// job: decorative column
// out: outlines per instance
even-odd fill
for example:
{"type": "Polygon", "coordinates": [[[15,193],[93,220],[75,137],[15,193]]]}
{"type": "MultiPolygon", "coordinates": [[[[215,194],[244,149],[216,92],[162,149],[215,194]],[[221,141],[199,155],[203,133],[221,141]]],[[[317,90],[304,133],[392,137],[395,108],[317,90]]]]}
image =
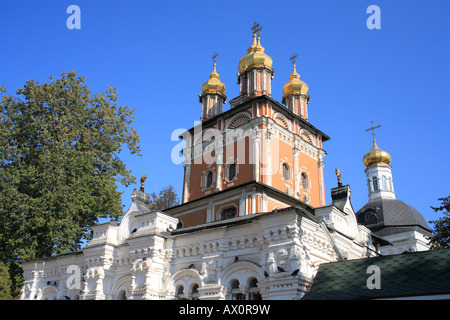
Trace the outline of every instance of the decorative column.
{"type": "Polygon", "coordinates": [[[300,189],[299,186],[299,171],[298,169],[299,163],[298,159],[299,155],[299,149],[296,144],[293,149],[293,163],[294,183],[294,196],[295,198],[299,198],[298,194],[300,189]]]}
{"type": "Polygon", "coordinates": [[[216,182],[215,191],[217,192],[222,190],[222,178],[223,158],[223,146],[219,146],[221,147],[216,148],[215,153],[216,151],[216,182]]]}
{"type": "Polygon", "coordinates": [[[210,199],[208,204],[206,218],[206,223],[214,221],[214,205],[212,199],[210,199]]]}
{"type": "Polygon", "coordinates": [[[253,179],[257,182],[261,181],[260,180],[260,130],[256,127],[255,126],[253,133],[252,138],[253,136],[253,162],[254,162],[253,166],[254,170],[253,175],[253,179]]]}
{"type": "Polygon", "coordinates": [[[266,132],[265,139],[265,152],[264,156],[265,170],[265,182],[270,186],[272,186],[272,158],[271,143],[273,136],[273,132],[269,127],[266,132]]]}
{"type": "Polygon", "coordinates": [[[187,202],[189,198],[189,186],[190,182],[191,166],[190,159],[188,164],[186,161],[184,165],[185,173],[183,190],[183,203],[187,202]]]}
{"type": "Polygon", "coordinates": [[[321,206],[325,205],[325,196],[324,179],[323,168],[325,163],[322,161],[324,154],[323,150],[320,150],[319,153],[318,167],[319,181],[319,190],[320,204],[321,206]]]}
{"type": "Polygon", "coordinates": [[[102,268],[101,267],[97,267],[99,268],[96,268],[95,272],[97,275],[96,285],[94,293],[95,293],[95,300],[103,300],[105,297],[103,291],[103,285],[104,273],[102,268]]]}
{"type": "Polygon", "coordinates": [[[256,213],[256,194],[252,194],[251,197],[251,212],[252,214],[256,213]]]}
{"type": "Polygon", "coordinates": [[[243,216],[246,215],[247,205],[246,207],[247,199],[247,195],[244,188],[243,190],[242,188],[239,204],[239,216],[243,216]]]}

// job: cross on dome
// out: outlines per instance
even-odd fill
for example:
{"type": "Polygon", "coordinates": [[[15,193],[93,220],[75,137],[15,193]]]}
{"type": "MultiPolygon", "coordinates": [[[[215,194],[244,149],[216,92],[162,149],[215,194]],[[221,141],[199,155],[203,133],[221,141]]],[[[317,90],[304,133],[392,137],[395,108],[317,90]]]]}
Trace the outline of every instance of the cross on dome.
{"type": "Polygon", "coordinates": [[[257,35],[259,38],[262,28],[263,27],[259,25],[259,22],[258,24],[255,20],[254,22],[254,26],[251,28],[254,34],[258,34],[257,35]]]}
{"type": "Polygon", "coordinates": [[[373,132],[371,133],[373,136],[373,141],[375,141],[375,129],[382,127],[380,126],[382,125],[374,126],[374,122],[372,121],[371,120],[372,127],[370,128],[365,130],[366,132],[371,131],[373,132]]]}
{"type": "Polygon", "coordinates": [[[291,60],[291,61],[294,66],[296,62],[296,58],[299,56],[296,54],[294,52],[289,60],[291,60]]]}
{"type": "Polygon", "coordinates": [[[217,58],[219,54],[216,52],[215,52],[212,58],[212,59],[214,63],[215,64],[216,64],[217,58]]]}

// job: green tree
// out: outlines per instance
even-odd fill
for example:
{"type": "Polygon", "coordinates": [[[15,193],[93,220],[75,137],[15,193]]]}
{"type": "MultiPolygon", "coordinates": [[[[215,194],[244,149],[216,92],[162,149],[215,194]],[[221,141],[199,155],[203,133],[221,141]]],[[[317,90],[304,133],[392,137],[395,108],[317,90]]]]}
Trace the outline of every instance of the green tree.
{"type": "Polygon", "coordinates": [[[441,206],[437,207],[430,206],[436,212],[442,211],[444,215],[437,220],[431,221],[428,222],[435,224],[434,225],[433,235],[430,240],[431,244],[431,248],[434,249],[445,248],[450,246],[450,196],[444,198],[440,198],[437,200],[441,201],[441,206]]]}
{"type": "Polygon", "coordinates": [[[1,262],[0,263],[0,300],[12,300],[11,291],[12,284],[9,273],[8,268],[5,263],[1,262]]]}
{"type": "Polygon", "coordinates": [[[179,201],[178,196],[173,186],[169,184],[169,186],[164,188],[160,191],[158,195],[154,192],[152,192],[149,206],[151,211],[161,211],[179,204],[179,201]]]}
{"type": "Polygon", "coordinates": [[[0,124],[0,261],[8,263],[79,250],[83,239],[90,239],[90,228],[101,217],[115,219],[122,215],[121,193],[117,191],[117,183],[127,186],[136,181],[119,156],[124,146],[133,154],[140,155],[139,136],[132,126],[134,109],[117,104],[117,90],[110,86],[103,92],[93,94],[82,77],[78,77],[74,70],[42,84],[31,80],[16,91],[17,97],[11,95],[1,86],[0,124]]]}

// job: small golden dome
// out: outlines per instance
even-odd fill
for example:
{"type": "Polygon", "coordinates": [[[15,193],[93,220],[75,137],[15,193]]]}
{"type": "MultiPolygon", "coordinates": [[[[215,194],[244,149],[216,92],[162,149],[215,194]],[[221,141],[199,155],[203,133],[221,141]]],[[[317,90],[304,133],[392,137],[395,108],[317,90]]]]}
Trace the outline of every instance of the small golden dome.
{"type": "Polygon", "coordinates": [[[283,90],[283,97],[284,97],[290,94],[295,93],[307,94],[308,90],[309,89],[307,85],[304,81],[300,80],[300,76],[296,71],[296,67],[294,63],[293,67],[293,71],[291,75],[290,76],[290,80],[284,85],[283,90]]]}
{"type": "Polygon", "coordinates": [[[367,153],[365,154],[363,158],[363,162],[366,167],[373,164],[384,164],[389,165],[391,161],[391,156],[387,152],[380,149],[378,147],[375,140],[373,140],[373,146],[371,150],[367,153]]]}
{"type": "Polygon", "coordinates": [[[247,54],[241,58],[239,62],[238,69],[239,73],[241,73],[247,69],[251,67],[266,67],[272,70],[272,65],[273,61],[272,61],[271,57],[264,53],[265,49],[260,45],[260,39],[254,32],[253,37],[253,41],[251,46],[247,50],[247,54]]]}
{"type": "Polygon", "coordinates": [[[225,96],[225,92],[226,90],[225,86],[220,80],[219,74],[217,73],[216,68],[216,63],[214,63],[214,67],[212,72],[209,76],[209,78],[207,81],[203,83],[201,87],[202,95],[208,93],[217,93],[221,94],[225,96]]]}

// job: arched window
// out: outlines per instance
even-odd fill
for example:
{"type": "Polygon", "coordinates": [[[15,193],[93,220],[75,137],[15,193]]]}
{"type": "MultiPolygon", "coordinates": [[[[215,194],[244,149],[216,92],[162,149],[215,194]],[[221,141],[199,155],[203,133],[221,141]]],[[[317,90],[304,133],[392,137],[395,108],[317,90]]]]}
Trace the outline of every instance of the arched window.
{"type": "Polygon", "coordinates": [[[184,287],[181,285],[179,285],[176,290],[176,299],[179,300],[187,300],[185,295],[184,292],[184,287]]]}
{"type": "Polygon", "coordinates": [[[388,179],[389,185],[389,190],[392,191],[393,191],[392,183],[392,179],[390,178],[388,179]]]}
{"type": "Polygon", "coordinates": [[[211,171],[207,172],[207,173],[205,177],[205,186],[206,188],[210,188],[212,184],[213,179],[213,175],[212,171],[211,171]]]}
{"type": "Polygon", "coordinates": [[[388,190],[386,177],[384,176],[382,176],[382,190],[388,190]]]}
{"type": "Polygon", "coordinates": [[[120,291],[119,296],[119,300],[127,300],[126,296],[126,292],[127,291],[124,290],[120,291]]]}
{"type": "Polygon", "coordinates": [[[373,189],[374,191],[378,191],[379,190],[378,181],[377,177],[373,177],[372,179],[373,183],[373,189]]]}
{"type": "Polygon", "coordinates": [[[239,287],[240,284],[238,280],[236,279],[234,279],[231,283],[230,288],[231,286],[231,299],[234,300],[245,300],[245,296],[241,291],[239,287]]]}
{"type": "Polygon", "coordinates": [[[234,163],[227,165],[227,179],[230,181],[234,179],[236,175],[236,167],[235,163],[234,163]]]}
{"type": "Polygon", "coordinates": [[[198,290],[199,286],[198,284],[194,284],[193,288],[192,286],[191,294],[190,296],[191,300],[198,300],[199,294],[198,290]]]}
{"type": "Polygon", "coordinates": [[[306,173],[304,171],[301,175],[301,181],[303,189],[307,189],[308,187],[308,177],[306,173]]]}
{"type": "Polygon", "coordinates": [[[258,284],[258,280],[255,278],[251,278],[249,282],[248,299],[249,300],[262,300],[262,298],[259,292],[258,284]]]}
{"type": "Polygon", "coordinates": [[[282,167],[283,171],[283,177],[285,181],[289,180],[290,174],[289,165],[285,163],[284,162],[282,167]]]}
{"type": "Polygon", "coordinates": [[[223,209],[221,213],[220,214],[220,220],[230,219],[235,217],[237,215],[237,211],[236,207],[233,207],[229,208],[223,209]]]}

